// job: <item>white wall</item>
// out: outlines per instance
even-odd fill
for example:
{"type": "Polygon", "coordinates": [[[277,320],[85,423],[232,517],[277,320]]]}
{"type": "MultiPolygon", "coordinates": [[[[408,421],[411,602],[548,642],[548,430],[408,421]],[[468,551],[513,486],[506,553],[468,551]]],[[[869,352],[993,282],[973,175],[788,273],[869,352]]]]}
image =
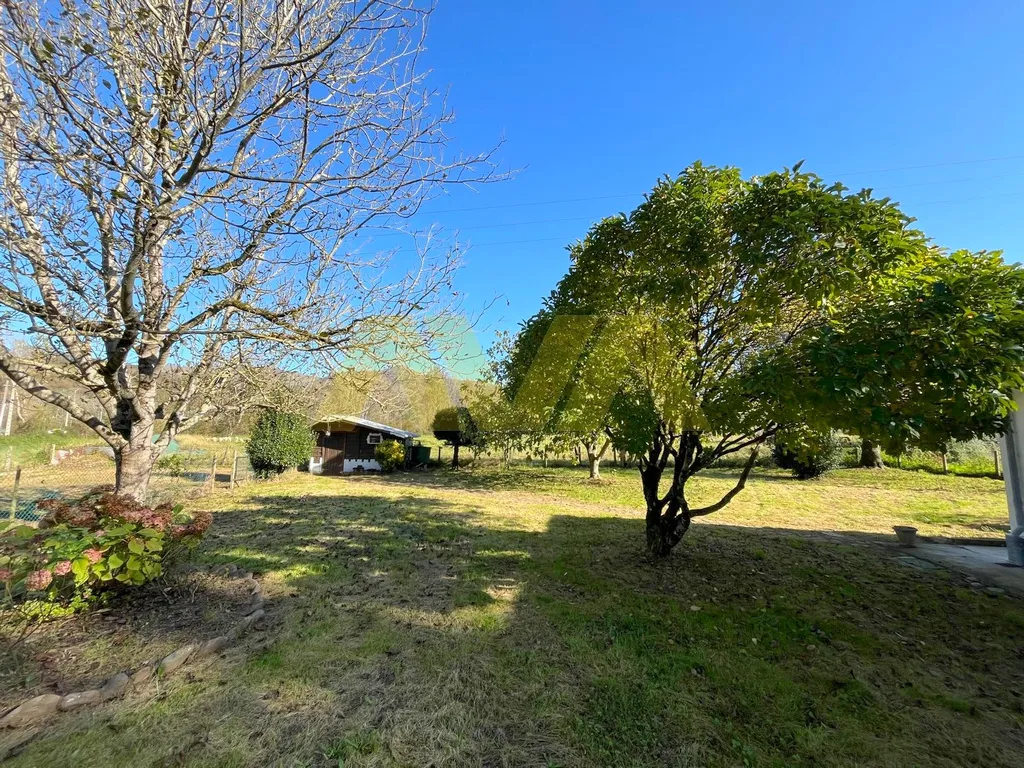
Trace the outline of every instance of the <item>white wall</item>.
{"type": "Polygon", "coordinates": [[[365,470],[369,470],[380,471],[381,468],[378,462],[374,459],[344,459],[343,468],[343,472],[348,473],[354,471],[357,467],[361,467],[365,470]]]}

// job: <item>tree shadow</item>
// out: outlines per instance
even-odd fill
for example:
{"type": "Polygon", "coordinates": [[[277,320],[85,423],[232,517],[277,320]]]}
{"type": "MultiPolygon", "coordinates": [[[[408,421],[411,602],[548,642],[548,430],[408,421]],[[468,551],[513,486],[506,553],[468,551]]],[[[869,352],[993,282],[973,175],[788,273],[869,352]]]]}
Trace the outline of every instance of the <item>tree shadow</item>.
{"type": "MultiPolygon", "coordinates": [[[[253,500],[260,513],[224,533],[229,550],[246,549],[258,539],[260,555],[244,564],[258,570],[277,557],[276,568],[286,567],[294,635],[281,641],[282,649],[355,630],[370,639],[370,651],[346,675],[322,681],[340,709],[363,711],[367,728],[394,729],[400,706],[411,706],[424,718],[419,727],[443,731],[452,724],[427,713],[453,697],[473,709],[473,756],[484,764],[542,764],[546,761],[578,762],[581,756],[551,736],[562,728],[555,713],[567,707],[583,719],[577,734],[586,764],[653,765],[712,749],[691,727],[664,733],[650,727],[661,702],[659,690],[677,675],[710,702],[706,727],[716,718],[728,720],[754,742],[790,716],[752,701],[767,663],[805,693],[784,696],[823,696],[814,708],[841,706],[817,690],[816,676],[833,674],[834,656],[809,677],[806,668],[818,668],[817,647],[854,660],[858,651],[886,653],[885,674],[898,677],[901,664],[937,663],[948,653],[967,659],[970,675],[983,673],[976,646],[957,624],[992,620],[981,604],[956,602],[963,581],[955,575],[906,567],[891,537],[875,534],[696,524],[674,556],[652,563],[642,554],[643,522],[637,519],[555,514],[541,531],[502,526],[470,505],[417,495],[340,494],[303,500],[267,495],[253,500]],[[691,670],[715,670],[733,682],[709,681],[703,671],[694,682],[691,670]],[[572,668],[579,653],[594,666],[589,673],[572,668]],[[512,672],[504,665],[527,658],[527,669],[512,672]],[[559,706],[540,709],[532,702],[553,697],[559,706]],[[760,635],[769,648],[752,648],[749,639],[760,635]],[[539,680],[531,681],[530,665],[545,671],[539,680]],[[905,640],[925,637],[928,651],[905,640]]],[[[854,719],[868,741],[883,734],[865,707],[854,719]]],[[[295,668],[285,665],[269,675],[283,687],[295,668]]],[[[991,664],[1007,673],[1014,662],[1009,649],[991,664]]],[[[738,756],[725,748],[726,761],[738,756]]]]}
{"type": "MultiPolygon", "coordinates": [[[[1024,746],[1024,736],[1004,729],[1011,702],[987,697],[972,719],[936,703],[939,694],[981,702],[977,681],[1020,688],[1024,679],[1012,642],[989,648],[964,628],[980,626],[1000,638],[1013,637],[1014,619],[992,609],[1005,603],[961,593],[957,576],[903,567],[881,536],[696,524],[671,558],[651,563],[642,553],[643,523],[640,519],[559,514],[534,527],[462,499],[425,494],[410,474],[337,485],[339,492],[296,495],[268,489],[219,514],[199,556],[208,563],[233,563],[262,575],[269,600],[265,640],[249,639],[241,655],[215,662],[214,684],[184,683],[180,695],[160,703],[161,718],[123,711],[115,715],[119,735],[145,722],[149,748],[122,735],[93,749],[120,762],[152,751],[171,717],[212,732],[197,761],[276,764],[288,757],[309,765],[366,764],[641,766],[799,760],[824,765],[880,762],[879,744],[894,752],[885,761],[942,761],[948,745],[935,734],[954,734],[964,759],[1009,765],[1008,754],[1024,746]]],[[[25,752],[37,765],[57,749],[58,732],[25,752]]],[[[75,734],[71,719],[62,736],[75,734]]]]}
{"type": "Polygon", "coordinates": [[[582,467],[554,467],[546,468],[530,466],[515,465],[509,469],[495,472],[492,468],[476,472],[472,466],[458,469],[442,468],[429,468],[421,470],[398,472],[382,475],[345,475],[344,479],[349,482],[383,483],[389,485],[422,487],[438,490],[506,491],[537,490],[538,483],[548,481],[554,483],[586,478],[587,469],[582,467]]]}

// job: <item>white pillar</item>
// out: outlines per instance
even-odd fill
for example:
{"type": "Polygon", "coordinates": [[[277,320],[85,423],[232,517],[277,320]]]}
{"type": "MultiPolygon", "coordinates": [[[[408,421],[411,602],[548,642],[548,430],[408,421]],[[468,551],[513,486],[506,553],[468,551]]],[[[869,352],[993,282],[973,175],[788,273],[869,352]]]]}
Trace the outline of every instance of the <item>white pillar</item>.
{"type": "Polygon", "coordinates": [[[1013,396],[1018,409],[1010,414],[1008,422],[1008,429],[1001,439],[1001,448],[1003,459],[1003,469],[1011,529],[1008,539],[1008,558],[1017,565],[1024,566],[1024,547],[1014,545],[1010,537],[1017,537],[1017,542],[1024,533],[1024,392],[1014,391],[1013,396]]]}

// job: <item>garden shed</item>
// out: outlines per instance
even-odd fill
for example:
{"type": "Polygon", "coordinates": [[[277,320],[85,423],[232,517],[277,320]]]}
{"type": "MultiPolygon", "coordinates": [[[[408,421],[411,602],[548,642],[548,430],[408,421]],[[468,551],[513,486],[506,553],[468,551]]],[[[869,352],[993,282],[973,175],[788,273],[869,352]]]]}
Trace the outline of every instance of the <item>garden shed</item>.
{"type": "Polygon", "coordinates": [[[380,466],[374,456],[378,445],[388,440],[396,441],[408,447],[418,434],[356,416],[334,414],[323,417],[311,426],[316,438],[316,445],[310,463],[310,472],[316,474],[341,474],[361,470],[379,470],[380,466]]]}

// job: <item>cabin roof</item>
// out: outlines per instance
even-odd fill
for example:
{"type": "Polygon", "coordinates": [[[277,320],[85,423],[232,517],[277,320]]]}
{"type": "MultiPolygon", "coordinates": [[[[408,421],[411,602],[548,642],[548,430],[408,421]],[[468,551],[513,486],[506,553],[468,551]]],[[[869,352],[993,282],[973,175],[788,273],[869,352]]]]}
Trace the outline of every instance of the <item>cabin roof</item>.
{"type": "Polygon", "coordinates": [[[341,414],[330,414],[320,418],[310,427],[314,431],[327,431],[331,425],[340,424],[349,424],[383,432],[403,438],[410,438],[419,437],[418,433],[411,432],[395,427],[383,424],[359,417],[341,414]]]}

